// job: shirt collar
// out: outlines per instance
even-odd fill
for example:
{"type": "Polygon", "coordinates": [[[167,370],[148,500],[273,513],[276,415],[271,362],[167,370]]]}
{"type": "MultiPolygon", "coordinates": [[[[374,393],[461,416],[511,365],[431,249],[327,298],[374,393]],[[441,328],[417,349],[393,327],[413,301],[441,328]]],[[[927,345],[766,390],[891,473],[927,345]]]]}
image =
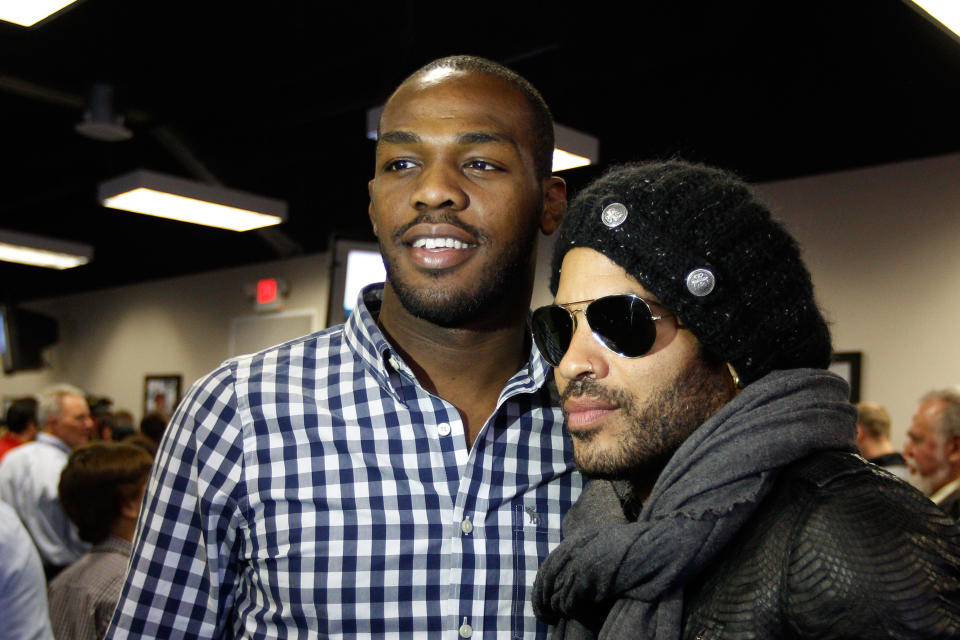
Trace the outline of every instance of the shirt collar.
{"type": "Polygon", "coordinates": [[[113,535],[109,535],[104,540],[94,546],[91,550],[93,552],[112,552],[124,555],[129,556],[131,552],[132,546],[129,541],[113,535]]]}
{"type": "Polygon", "coordinates": [[[68,454],[71,454],[71,448],[64,441],[50,433],[45,431],[42,431],[37,434],[36,441],[53,446],[68,454]]]}
{"type": "MultiPolygon", "coordinates": [[[[366,286],[359,294],[356,305],[344,325],[344,334],[347,344],[378,377],[388,378],[391,371],[404,372],[413,379],[413,374],[384,336],[376,322],[382,302],[383,292],[383,282],[366,286]]],[[[552,370],[540,354],[531,337],[529,338],[530,350],[527,364],[508,382],[507,387],[517,391],[526,391],[531,392],[541,388],[552,370]]]]}
{"type": "Polygon", "coordinates": [[[939,504],[955,491],[960,490],[960,476],[942,487],[929,497],[934,503],[939,504]]]}
{"type": "Polygon", "coordinates": [[[344,338],[348,345],[360,358],[368,368],[382,375],[387,374],[384,364],[386,359],[392,352],[392,348],[377,325],[376,318],[379,314],[383,293],[383,283],[378,283],[363,288],[359,294],[353,311],[348,318],[344,326],[344,338]]]}

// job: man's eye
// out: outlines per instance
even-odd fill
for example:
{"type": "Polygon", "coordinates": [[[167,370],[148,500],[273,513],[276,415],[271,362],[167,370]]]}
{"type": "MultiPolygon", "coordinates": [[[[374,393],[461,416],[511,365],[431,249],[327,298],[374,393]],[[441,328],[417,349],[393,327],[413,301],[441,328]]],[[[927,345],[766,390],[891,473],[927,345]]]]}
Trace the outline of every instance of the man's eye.
{"type": "Polygon", "coordinates": [[[389,162],[385,167],[386,171],[401,171],[413,168],[415,165],[413,161],[406,159],[400,159],[389,162]]]}
{"type": "Polygon", "coordinates": [[[499,170],[499,167],[488,162],[480,160],[473,160],[467,163],[466,168],[483,171],[494,171],[499,170]]]}

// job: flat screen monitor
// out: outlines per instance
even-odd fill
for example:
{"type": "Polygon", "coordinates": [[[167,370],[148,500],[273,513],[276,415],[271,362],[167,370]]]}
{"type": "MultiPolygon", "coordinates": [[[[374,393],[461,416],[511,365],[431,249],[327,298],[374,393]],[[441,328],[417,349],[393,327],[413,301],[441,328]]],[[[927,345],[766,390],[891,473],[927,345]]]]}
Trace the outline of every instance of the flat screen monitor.
{"type": "Polygon", "coordinates": [[[382,282],[387,278],[378,243],[347,240],[336,240],[333,247],[333,265],[331,271],[331,284],[327,326],[332,326],[344,322],[353,310],[360,290],[368,284],[382,282]]]}
{"type": "Polygon", "coordinates": [[[0,356],[2,356],[4,372],[8,374],[23,370],[30,370],[42,368],[44,363],[42,350],[46,347],[55,343],[58,339],[58,326],[55,319],[42,314],[25,310],[3,303],[0,307],[0,356]]]}

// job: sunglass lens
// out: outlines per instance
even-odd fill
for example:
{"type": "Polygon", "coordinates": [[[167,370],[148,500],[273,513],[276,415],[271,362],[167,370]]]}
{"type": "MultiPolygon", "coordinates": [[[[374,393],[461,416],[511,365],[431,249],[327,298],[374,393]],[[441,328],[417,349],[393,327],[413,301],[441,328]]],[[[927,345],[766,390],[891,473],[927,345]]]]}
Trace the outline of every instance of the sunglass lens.
{"type": "Polygon", "coordinates": [[[536,344],[544,358],[551,366],[557,367],[569,347],[573,331],[573,324],[571,315],[561,307],[551,305],[542,307],[534,311],[532,318],[532,330],[536,344]]]}
{"type": "Polygon", "coordinates": [[[646,354],[653,346],[656,336],[656,328],[649,309],[641,299],[632,296],[618,295],[597,299],[589,305],[586,312],[587,320],[592,330],[605,342],[606,346],[615,352],[628,357],[636,357],[646,354]]]}

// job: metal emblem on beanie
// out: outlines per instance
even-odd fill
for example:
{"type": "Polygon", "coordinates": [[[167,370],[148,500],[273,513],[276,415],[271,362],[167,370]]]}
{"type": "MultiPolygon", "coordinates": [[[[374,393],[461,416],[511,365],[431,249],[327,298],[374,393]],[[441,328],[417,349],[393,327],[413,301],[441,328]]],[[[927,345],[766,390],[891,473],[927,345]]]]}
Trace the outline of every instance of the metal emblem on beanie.
{"type": "Polygon", "coordinates": [[[781,223],[771,218],[770,211],[736,175],[714,168],[677,161],[616,166],[584,189],[571,201],[568,215],[560,229],[552,262],[551,289],[556,294],[562,260],[573,246],[591,247],[611,259],[678,316],[711,355],[731,364],[747,386],[775,369],[824,368],[830,363],[831,345],[829,330],[814,300],[812,280],[801,258],[799,247],[781,223]],[[629,215],[613,229],[607,221],[617,224],[617,216],[600,215],[608,205],[614,214],[622,205],[629,215]]]}
{"type": "Polygon", "coordinates": [[[601,219],[604,225],[611,229],[617,227],[623,223],[628,216],[628,209],[624,204],[615,202],[608,205],[604,208],[601,214],[601,219]]]}
{"type": "Polygon", "coordinates": [[[686,286],[689,292],[698,297],[703,297],[708,295],[714,290],[716,283],[716,279],[712,271],[706,268],[698,268],[688,273],[685,280],[686,286]]]}

